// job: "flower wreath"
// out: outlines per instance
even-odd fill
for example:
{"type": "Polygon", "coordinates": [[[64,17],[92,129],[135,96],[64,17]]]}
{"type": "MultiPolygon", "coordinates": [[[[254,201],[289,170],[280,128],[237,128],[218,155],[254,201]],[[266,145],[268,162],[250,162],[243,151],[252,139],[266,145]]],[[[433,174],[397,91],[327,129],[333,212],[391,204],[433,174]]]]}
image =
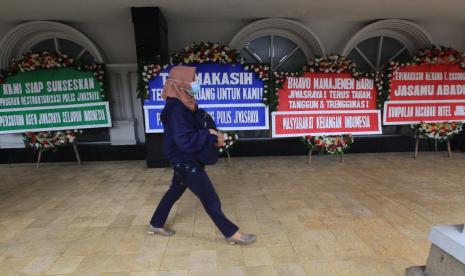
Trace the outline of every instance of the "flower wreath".
{"type": "Polygon", "coordinates": [[[270,93],[264,99],[265,103],[269,106],[270,111],[276,111],[279,106],[279,90],[284,86],[285,80],[289,77],[300,77],[304,75],[304,71],[292,72],[276,72],[276,70],[273,74],[273,83],[274,93],[270,93]]]}
{"type": "Polygon", "coordinates": [[[347,150],[354,141],[352,135],[348,134],[349,135],[329,136],[305,136],[300,140],[306,145],[309,150],[312,150],[324,152],[331,154],[340,154],[347,150]]]}
{"type": "Polygon", "coordinates": [[[278,106],[279,98],[278,90],[282,88],[287,77],[299,77],[303,75],[308,72],[331,73],[351,73],[354,78],[375,78],[376,73],[372,72],[366,73],[357,70],[356,64],[352,61],[345,57],[337,54],[331,54],[325,57],[309,60],[307,64],[303,66],[302,70],[297,72],[274,72],[273,77],[274,91],[273,95],[273,99],[270,99],[270,110],[276,110],[278,106]]]}
{"type": "Polygon", "coordinates": [[[151,79],[155,78],[162,69],[172,65],[177,65],[197,63],[208,63],[208,62],[225,64],[236,63],[243,65],[245,70],[250,70],[256,73],[259,79],[261,79],[264,83],[264,102],[266,102],[265,98],[268,93],[269,67],[265,65],[257,64],[245,64],[243,60],[236,51],[228,47],[228,46],[210,42],[202,42],[198,43],[195,43],[170,56],[170,63],[162,66],[158,64],[145,64],[141,69],[141,78],[139,82],[139,97],[147,98],[148,92],[148,84],[151,79]]]}
{"type": "MultiPolygon", "coordinates": [[[[28,53],[17,59],[13,59],[12,63],[8,72],[4,72],[0,73],[0,84],[4,83],[6,78],[23,72],[29,72],[42,69],[51,69],[73,67],[77,70],[82,71],[91,71],[100,83],[101,91],[100,91],[102,98],[106,98],[104,86],[103,82],[104,78],[105,70],[104,64],[99,63],[91,64],[83,64],[79,59],[70,58],[66,55],[56,52],[49,52],[45,51],[41,53],[28,53]]],[[[73,144],[77,135],[81,134],[83,130],[66,130],[50,132],[50,131],[33,132],[23,133],[23,141],[29,146],[35,149],[42,151],[53,149],[68,144],[73,144]]]]}
{"type": "Polygon", "coordinates": [[[446,122],[442,123],[423,123],[410,126],[417,131],[417,136],[423,137],[440,141],[445,141],[455,135],[462,131],[463,123],[459,122],[446,122]]]}
{"type": "Polygon", "coordinates": [[[91,71],[100,83],[101,87],[101,94],[102,98],[106,98],[105,91],[103,84],[105,69],[105,65],[100,63],[88,64],[83,64],[79,59],[70,58],[66,55],[56,52],[49,52],[45,51],[41,53],[28,53],[17,59],[13,59],[12,64],[8,72],[4,72],[0,74],[0,84],[4,82],[7,77],[15,75],[22,72],[28,72],[43,69],[48,69],[72,67],[80,71],[91,71]]]}
{"type": "MultiPolygon", "coordinates": [[[[376,74],[375,72],[365,73],[357,70],[356,64],[352,61],[345,57],[337,54],[331,54],[325,57],[309,60],[307,64],[303,67],[301,72],[287,73],[289,72],[275,72],[274,77],[274,86],[275,90],[273,102],[275,108],[278,105],[279,97],[278,90],[282,88],[287,77],[291,76],[296,77],[302,76],[307,72],[334,73],[350,73],[355,79],[364,77],[371,78],[375,78],[376,74]]],[[[305,136],[300,140],[311,150],[317,150],[333,154],[340,154],[350,146],[354,141],[352,135],[338,135],[334,136],[305,136]]]]}
{"type": "MultiPolygon", "coordinates": [[[[386,65],[384,73],[377,76],[377,85],[379,89],[378,105],[382,108],[384,102],[389,100],[391,91],[390,80],[391,76],[398,70],[403,67],[414,65],[431,64],[458,64],[461,68],[465,70],[465,54],[451,47],[433,45],[432,48],[422,50],[415,55],[410,62],[404,62],[392,61],[386,65]]],[[[423,123],[410,126],[417,131],[417,136],[438,140],[445,140],[460,132],[463,124],[458,122],[444,122],[440,123],[423,123]]]]}
{"type": "Polygon", "coordinates": [[[435,46],[433,45],[431,49],[425,49],[420,51],[413,57],[411,61],[405,62],[392,61],[385,66],[383,73],[377,75],[376,82],[379,89],[378,106],[382,109],[384,102],[389,100],[391,91],[390,83],[390,79],[392,75],[401,68],[406,66],[428,64],[458,64],[461,68],[465,70],[465,54],[450,47],[442,46],[435,46]]]}
{"type": "Polygon", "coordinates": [[[231,150],[233,146],[237,142],[239,138],[237,134],[234,132],[223,132],[225,142],[225,146],[219,149],[220,153],[222,153],[226,151],[231,150]]]}
{"type": "Polygon", "coordinates": [[[350,73],[355,79],[366,78],[374,79],[376,85],[377,73],[372,71],[368,72],[363,72],[358,70],[356,63],[345,57],[341,55],[335,54],[331,54],[324,58],[319,58],[309,61],[308,64],[303,67],[304,72],[336,73],[350,73]]]}
{"type": "MultiPolygon", "coordinates": [[[[183,49],[179,52],[172,55],[168,64],[162,66],[158,64],[149,64],[143,65],[142,69],[141,78],[139,82],[139,97],[146,97],[148,94],[148,87],[149,81],[156,77],[162,69],[166,68],[171,65],[199,63],[206,63],[211,62],[224,64],[237,63],[243,65],[245,70],[253,71],[264,83],[264,96],[263,100],[266,105],[267,94],[268,96],[269,66],[258,64],[245,64],[242,58],[240,58],[237,52],[225,45],[209,42],[202,42],[198,43],[195,43],[183,49]]],[[[225,138],[226,146],[220,149],[220,153],[232,148],[233,144],[238,140],[238,135],[233,132],[225,132],[225,138]]]]}
{"type": "Polygon", "coordinates": [[[70,144],[74,144],[78,135],[82,134],[82,130],[66,130],[62,131],[56,131],[52,132],[48,131],[36,132],[37,133],[32,132],[28,132],[23,134],[23,140],[26,144],[28,146],[36,150],[43,152],[49,150],[56,150],[58,147],[70,144]]]}

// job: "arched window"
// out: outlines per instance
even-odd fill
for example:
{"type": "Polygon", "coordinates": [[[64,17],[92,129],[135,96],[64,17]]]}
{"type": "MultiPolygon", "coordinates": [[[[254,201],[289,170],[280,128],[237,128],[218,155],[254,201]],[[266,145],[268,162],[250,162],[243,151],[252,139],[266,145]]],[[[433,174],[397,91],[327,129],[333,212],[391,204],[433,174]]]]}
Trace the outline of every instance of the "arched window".
{"type": "Polygon", "coordinates": [[[356,63],[359,68],[363,71],[381,71],[385,64],[391,61],[406,61],[410,59],[411,55],[407,46],[399,40],[388,36],[380,35],[362,41],[353,48],[349,53],[347,57],[356,63]]]}
{"type": "Polygon", "coordinates": [[[356,63],[360,69],[367,71],[381,71],[384,65],[392,60],[405,61],[411,58],[417,50],[431,46],[431,38],[427,33],[416,24],[405,20],[389,19],[375,22],[365,27],[355,34],[349,41],[341,53],[356,63]]]}
{"type": "Polygon", "coordinates": [[[75,57],[79,55],[86,61],[104,63],[103,57],[99,50],[89,38],[79,31],[70,26],[62,23],[49,21],[33,21],[18,25],[6,33],[0,41],[0,68],[6,70],[10,65],[12,59],[20,56],[29,51],[41,51],[45,50],[52,51],[57,51],[75,57]]]}
{"type": "MultiPolygon", "coordinates": [[[[237,33],[230,43],[231,48],[239,50],[241,57],[248,63],[257,63],[266,64],[270,66],[272,72],[277,71],[297,71],[302,69],[302,66],[306,64],[308,59],[318,56],[324,56],[325,52],[321,43],[317,36],[303,25],[297,22],[291,20],[278,18],[272,18],[257,21],[250,24],[237,33]]],[[[269,131],[241,131],[239,135],[243,138],[250,138],[269,137],[269,131]]]]}
{"type": "Polygon", "coordinates": [[[278,35],[267,35],[246,43],[240,52],[241,57],[243,57],[246,63],[260,63],[269,64],[272,71],[293,71],[300,70],[307,60],[307,58],[301,47],[291,40],[278,35]]]}
{"type": "MultiPolygon", "coordinates": [[[[382,71],[385,64],[391,61],[408,61],[419,49],[430,47],[432,43],[429,35],[416,24],[405,20],[389,19],[375,22],[363,28],[352,37],[347,44],[341,54],[346,56],[357,64],[362,71],[382,71]]],[[[411,130],[409,126],[383,126],[383,134],[388,135],[395,135],[410,134],[411,130]]]]}
{"type": "Polygon", "coordinates": [[[250,24],[237,33],[235,37],[231,40],[230,45],[233,49],[238,49],[245,62],[270,64],[272,71],[291,71],[300,70],[310,57],[323,56],[325,52],[321,43],[317,36],[303,25],[297,22],[291,20],[279,18],[271,18],[257,21],[250,24]]]}
{"type": "Polygon", "coordinates": [[[55,37],[53,38],[46,39],[35,44],[25,51],[28,52],[36,52],[51,51],[55,51],[69,56],[80,60],[85,63],[95,63],[96,61],[95,59],[89,52],[85,47],[75,42],[65,39],[55,37]]]}

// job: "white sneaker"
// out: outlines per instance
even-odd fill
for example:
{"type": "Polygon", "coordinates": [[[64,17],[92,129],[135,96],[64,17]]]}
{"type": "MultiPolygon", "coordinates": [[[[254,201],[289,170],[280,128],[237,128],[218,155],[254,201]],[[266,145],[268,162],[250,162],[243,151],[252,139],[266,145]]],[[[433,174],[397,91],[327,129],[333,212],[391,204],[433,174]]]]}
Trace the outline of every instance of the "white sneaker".
{"type": "Polygon", "coordinates": [[[147,229],[147,234],[152,235],[159,234],[163,236],[171,236],[175,234],[175,231],[173,230],[168,229],[163,227],[164,228],[158,228],[154,227],[151,225],[149,225],[147,229]]]}

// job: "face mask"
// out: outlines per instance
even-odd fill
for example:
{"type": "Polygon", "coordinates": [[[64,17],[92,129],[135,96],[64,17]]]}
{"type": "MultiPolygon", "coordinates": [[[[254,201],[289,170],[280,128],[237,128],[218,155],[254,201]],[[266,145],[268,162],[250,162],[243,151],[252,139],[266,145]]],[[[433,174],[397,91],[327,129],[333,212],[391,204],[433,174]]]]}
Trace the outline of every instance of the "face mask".
{"type": "MultiPolygon", "coordinates": [[[[200,92],[200,84],[196,81],[194,81],[189,83],[191,87],[191,89],[189,90],[182,88],[180,88],[192,96],[194,96],[200,92]]],[[[179,82],[188,83],[183,81],[174,79],[168,79],[175,82],[179,82]]]]}
{"type": "Polygon", "coordinates": [[[190,83],[191,87],[191,89],[187,91],[190,95],[194,96],[200,92],[200,84],[196,81],[190,83]]]}

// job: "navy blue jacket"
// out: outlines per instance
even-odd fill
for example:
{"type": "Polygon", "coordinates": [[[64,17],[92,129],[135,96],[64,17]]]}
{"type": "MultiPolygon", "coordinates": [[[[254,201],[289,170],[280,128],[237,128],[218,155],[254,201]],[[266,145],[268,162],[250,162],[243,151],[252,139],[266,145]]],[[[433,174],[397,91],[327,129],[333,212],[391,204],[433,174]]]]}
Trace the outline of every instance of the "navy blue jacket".
{"type": "Polygon", "coordinates": [[[195,161],[199,162],[199,155],[205,147],[214,148],[218,138],[214,135],[210,134],[208,128],[201,127],[195,117],[196,113],[191,111],[176,98],[168,98],[165,106],[161,114],[161,118],[164,129],[164,151],[171,163],[177,163],[185,161],[195,161]]]}

